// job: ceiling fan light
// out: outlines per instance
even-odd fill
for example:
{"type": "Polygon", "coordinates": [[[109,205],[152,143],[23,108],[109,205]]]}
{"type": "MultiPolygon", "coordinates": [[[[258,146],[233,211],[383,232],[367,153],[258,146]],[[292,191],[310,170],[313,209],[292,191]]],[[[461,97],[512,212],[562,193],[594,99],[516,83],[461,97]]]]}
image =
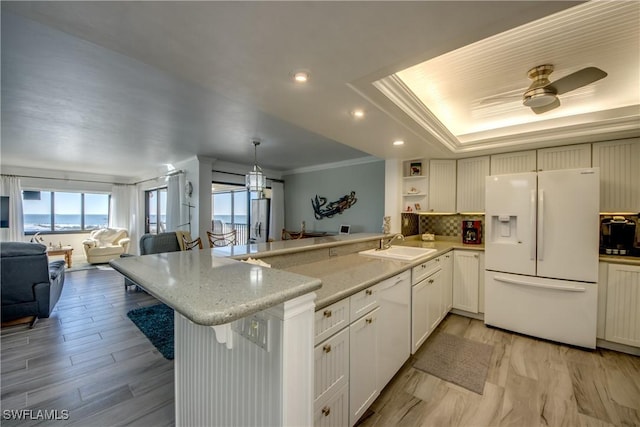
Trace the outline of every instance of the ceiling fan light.
{"type": "Polygon", "coordinates": [[[555,92],[549,89],[543,87],[528,91],[524,94],[523,101],[523,105],[534,108],[547,106],[551,104],[557,100],[555,92]]]}

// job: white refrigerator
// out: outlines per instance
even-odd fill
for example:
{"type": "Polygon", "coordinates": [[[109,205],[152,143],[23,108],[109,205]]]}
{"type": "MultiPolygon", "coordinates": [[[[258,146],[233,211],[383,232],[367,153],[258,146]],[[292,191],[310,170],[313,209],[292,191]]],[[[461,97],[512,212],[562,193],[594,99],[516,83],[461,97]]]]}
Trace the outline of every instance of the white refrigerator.
{"type": "Polygon", "coordinates": [[[585,168],[490,176],[486,177],[485,250],[485,324],[537,337],[588,348],[595,348],[596,336],[599,235],[599,168],[585,168]]]}

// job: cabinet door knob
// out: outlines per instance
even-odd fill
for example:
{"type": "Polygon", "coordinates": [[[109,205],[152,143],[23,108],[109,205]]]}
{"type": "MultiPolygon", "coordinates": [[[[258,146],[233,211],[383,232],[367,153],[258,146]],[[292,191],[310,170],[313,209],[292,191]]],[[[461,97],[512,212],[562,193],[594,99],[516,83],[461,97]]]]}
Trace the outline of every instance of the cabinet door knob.
{"type": "Polygon", "coordinates": [[[371,289],[367,289],[365,292],[366,295],[372,295],[372,293],[373,293],[371,289]]]}
{"type": "Polygon", "coordinates": [[[328,318],[332,317],[332,311],[330,310],[325,310],[323,313],[324,317],[328,318]]]}
{"type": "Polygon", "coordinates": [[[326,354],[327,353],[331,352],[331,348],[332,349],[330,344],[326,344],[323,346],[323,350],[326,354]]]}
{"type": "Polygon", "coordinates": [[[331,411],[330,412],[330,407],[326,406],[321,410],[321,411],[324,416],[329,416],[331,411]]]}
{"type": "Polygon", "coordinates": [[[365,321],[367,324],[371,324],[373,320],[373,318],[366,318],[365,321]]]}
{"type": "Polygon", "coordinates": [[[431,279],[427,282],[429,283],[433,283],[434,281],[435,280],[431,279]]]}
{"type": "Polygon", "coordinates": [[[474,258],[478,258],[479,256],[476,254],[474,254],[474,258]]]}
{"type": "Polygon", "coordinates": [[[440,262],[440,258],[436,258],[436,262],[440,262]]]}
{"type": "Polygon", "coordinates": [[[421,268],[425,269],[426,268],[426,264],[422,264],[421,267],[421,268]]]}

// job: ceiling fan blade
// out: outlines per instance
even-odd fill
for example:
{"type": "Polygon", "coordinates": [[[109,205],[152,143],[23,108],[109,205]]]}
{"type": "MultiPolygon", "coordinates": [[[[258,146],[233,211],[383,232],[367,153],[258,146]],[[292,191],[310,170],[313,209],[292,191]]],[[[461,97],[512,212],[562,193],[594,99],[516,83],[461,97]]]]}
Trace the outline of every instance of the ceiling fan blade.
{"type": "Polygon", "coordinates": [[[521,99],[522,97],[519,93],[518,95],[508,96],[501,96],[489,98],[482,99],[479,103],[479,105],[486,105],[500,103],[508,102],[512,102],[521,99]]]}
{"type": "Polygon", "coordinates": [[[568,75],[557,80],[546,86],[547,87],[553,87],[558,95],[571,91],[580,87],[588,85],[607,76],[607,73],[600,69],[595,67],[588,67],[568,75]]]}
{"type": "Polygon", "coordinates": [[[541,114],[554,109],[560,106],[560,102],[558,98],[556,98],[554,102],[545,106],[539,107],[531,107],[532,111],[536,114],[541,114]]]}

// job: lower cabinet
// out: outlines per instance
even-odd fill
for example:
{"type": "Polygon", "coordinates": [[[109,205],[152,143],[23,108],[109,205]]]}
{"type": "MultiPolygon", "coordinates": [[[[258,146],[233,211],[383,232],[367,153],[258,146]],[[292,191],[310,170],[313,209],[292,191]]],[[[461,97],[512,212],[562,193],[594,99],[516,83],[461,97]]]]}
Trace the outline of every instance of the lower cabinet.
{"type": "Polygon", "coordinates": [[[349,426],[349,389],[348,384],[346,384],[334,394],[322,405],[314,409],[314,425],[317,426],[324,427],[349,426]]]}
{"type": "Polygon", "coordinates": [[[377,308],[350,325],[350,361],[349,422],[353,426],[380,393],[377,376],[378,334],[378,316],[380,308],[377,308]]]}
{"type": "Polygon", "coordinates": [[[479,313],[479,296],[480,274],[480,254],[476,251],[454,250],[453,289],[453,308],[473,313],[479,313]]]}
{"type": "Polygon", "coordinates": [[[607,278],[605,334],[605,340],[631,346],[640,347],[640,266],[617,264],[609,264],[607,278]]]}
{"type": "Polygon", "coordinates": [[[450,252],[438,258],[441,259],[441,266],[442,270],[441,279],[442,286],[443,318],[450,311],[453,306],[453,252],[450,252]]]}

